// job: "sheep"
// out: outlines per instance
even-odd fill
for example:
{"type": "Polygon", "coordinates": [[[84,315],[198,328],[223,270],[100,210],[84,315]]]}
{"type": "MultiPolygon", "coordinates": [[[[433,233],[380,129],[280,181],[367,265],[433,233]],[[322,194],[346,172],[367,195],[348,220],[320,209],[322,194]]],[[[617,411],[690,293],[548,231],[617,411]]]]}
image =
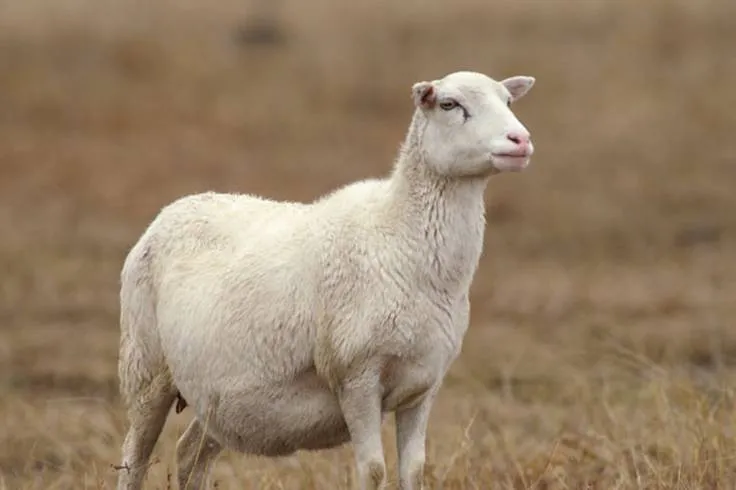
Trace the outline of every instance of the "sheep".
{"type": "Polygon", "coordinates": [[[192,407],[194,418],[177,443],[178,483],[181,489],[204,489],[213,460],[226,448],[247,454],[275,457],[352,443],[357,477],[361,490],[384,488],[387,477],[380,429],[386,414],[395,413],[400,489],[422,489],[426,434],[430,410],[449,366],[458,357],[469,322],[469,289],[481,255],[485,226],[484,191],[492,175],[526,169],[534,149],[529,132],[509,108],[534,85],[534,77],[516,76],[497,81],[479,72],[459,71],[436,80],[413,84],[414,114],[389,176],[351,183],[309,203],[277,201],[254,195],[209,192],[183,197],[163,207],[126,256],[121,273],[119,378],[121,395],[127,407],[129,427],[123,443],[118,490],[141,489],[149,458],[172,405],[192,407]]]}

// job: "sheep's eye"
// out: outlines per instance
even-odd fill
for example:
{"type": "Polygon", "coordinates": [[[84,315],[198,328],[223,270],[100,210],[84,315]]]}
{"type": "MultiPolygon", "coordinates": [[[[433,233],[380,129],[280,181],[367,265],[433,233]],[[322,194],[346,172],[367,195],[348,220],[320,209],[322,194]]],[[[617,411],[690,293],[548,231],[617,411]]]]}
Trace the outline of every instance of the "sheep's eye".
{"type": "Polygon", "coordinates": [[[509,107],[510,109],[512,101],[510,97],[507,101],[507,107],[509,107]]]}
{"type": "Polygon", "coordinates": [[[448,101],[444,101],[439,104],[441,109],[448,111],[455,109],[459,105],[456,101],[452,100],[446,100],[448,101]]]}

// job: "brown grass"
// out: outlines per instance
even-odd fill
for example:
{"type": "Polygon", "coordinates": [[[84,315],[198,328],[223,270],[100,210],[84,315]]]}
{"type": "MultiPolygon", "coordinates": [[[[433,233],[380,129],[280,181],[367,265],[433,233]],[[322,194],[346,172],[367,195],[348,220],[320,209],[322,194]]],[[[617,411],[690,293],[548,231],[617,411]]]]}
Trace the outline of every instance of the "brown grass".
{"type": "MultiPolygon", "coordinates": [[[[182,194],[212,189],[261,193],[284,199],[309,199],[348,181],[387,172],[410,117],[409,87],[413,82],[467,67],[499,77],[521,73],[536,75],[539,84],[516,110],[533,134],[538,151],[528,172],[494,178],[488,192],[489,226],[486,252],[473,288],[472,324],[462,355],[449,374],[431,419],[426,486],[431,489],[731,489],[736,481],[735,393],[736,369],[736,191],[736,117],[736,3],[725,0],[516,0],[285,2],[279,16],[286,34],[283,46],[239,45],[236,33],[250,6],[238,1],[26,0],[0,3],[0,243],[0,489],[113,489],[125,421],[116,386],[118,273],[125,253],[161,205],[182,194]]],[[[220,489],[351,488],[352,451],[348,448],[273,460],[225,454],[214,469],[220,489]]],[[[173,415],[157,447],[149,476],[149,489],[168,489],[175,441],[190,413],[173,415]]],[[[385,437],[391,469],[396,467],[390,422],[385,437]]]]}

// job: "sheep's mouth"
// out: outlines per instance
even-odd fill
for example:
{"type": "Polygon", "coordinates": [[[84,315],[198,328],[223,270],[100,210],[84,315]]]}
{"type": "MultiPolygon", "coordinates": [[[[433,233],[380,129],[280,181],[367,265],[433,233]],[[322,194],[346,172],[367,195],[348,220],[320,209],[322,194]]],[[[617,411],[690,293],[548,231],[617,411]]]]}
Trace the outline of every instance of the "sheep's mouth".
{"type": "Polygon", "coordinates": [[[504,152],[492,153],[493,158],[500,158],[510,160],[515,160],[513,159],[519,160],[528,159],[532,156],[532,152],[528,151],[512,151],[508,152],[504,152]]]}
{"type": "Polygon", "coordinates": [[[529,165],[531,153],[494,153],[492,156],[492,163],[498,170],[507,171],[520,171],[526,168],[529,165]]]}

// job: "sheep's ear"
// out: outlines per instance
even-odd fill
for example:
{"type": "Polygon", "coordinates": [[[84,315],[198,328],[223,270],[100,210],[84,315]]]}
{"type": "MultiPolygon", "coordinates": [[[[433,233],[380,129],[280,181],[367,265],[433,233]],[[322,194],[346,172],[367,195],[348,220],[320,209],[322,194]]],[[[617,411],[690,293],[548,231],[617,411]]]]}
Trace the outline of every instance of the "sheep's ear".
{"type": "Polygon", "coordinates": [[[423,81],[415,83],[412,87],[412,95],[415,106],[423,108],[433,108],[436,102],[436,90],[432,82],[423,81]]]}
{"type": "Polygon", "coordinates": [[[513,101],[515,101],[526,95],[535,83],[535,78],[530,76],[514,76],[505,79],[501,82],[510,93],[513,101]]]}

